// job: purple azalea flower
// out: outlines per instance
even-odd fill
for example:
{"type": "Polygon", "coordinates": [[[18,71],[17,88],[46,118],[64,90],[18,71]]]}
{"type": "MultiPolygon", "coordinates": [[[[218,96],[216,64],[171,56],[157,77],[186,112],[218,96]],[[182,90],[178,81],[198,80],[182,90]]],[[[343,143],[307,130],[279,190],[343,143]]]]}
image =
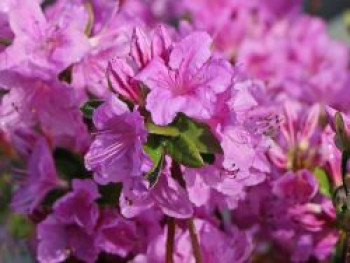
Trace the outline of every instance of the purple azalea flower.
{"type": "Polygon", "coordinates": [[[73,182],[73,191],[60,199],[54,204],[54,212],[38,225],[38,258],[39,262],[57,263],[66,260],[72,255],[78,259],[93,263],[97,258],[99,250],[95,242],[96,239],[94,229],[96,225],[99,214],[98,208],[95,202],[99,195],[96,184],[91,180],[79,180],[75,179],[73,182]]]}
{"type": "Polygon", "coordinates": [[[57,176],[55,165],[48,145],[44,138],[39,138],[35,144],[32,152],[29,158],[27,168],[23,177],[23,179],[19,184],[18,188],[16,189],[12,199],[11,206],[13,210],[20,213],[29,214],[33,212],[40,204],[51,190],[61,187],[63,182],[57,176]]]}
{"type": "Polygon", "coordinates": [[[98,228],[98,234],[96,238],[96,242],[101,250],[106,252],[112,254],[118,255],[122,257],[126,257],[131,251],[135,251],[138,246],[142,241],[142,237],[138,234],[136,226],[134,222],[128,221],[120,216],[120,215],[117,211],[109,209],[104,209],[101,214],[100,224],[98,228]]]}
{"type": "Polygon", "coordinates": [[[79,151],[84,151],[88,146],[90,139],[79,108],[79,104],[75,91],[61,83],[54,81],[48,82],[37,79],[21,77],[20,75],[5,71],[3,74],[7,75],[7,78],[0,77],[0,86],[7,88],[11,88],[10,92],[3,97],[0,106],[0,129],[4,130],[11,137],[12,132],[19,129],[26,129],[37,130],[37,128],[51,140],[55,146],[60,146],[79,151]]]}
{"type": "Polygon", "coordinates": [[[98,108],[95,112],[93,117],[93,121],[97,130],[95,138],[91,145],[89,150],[85,156],[85,163],[87,168],[94,172],[94,179],[101,184],[106,184],[110,182],[119,182],[124,181],[130,177],[141,175],[141,168],[145,155],[142,148],[142,144],[146,141],[147,133],[143,123],[143,119],[137,110],[130,112],[126,104],[113,97],[98,108]]]}
{"type": "Polygon", "coordinates": [[[99,214],[98,207],[94,202],[99,196],[98,190],[96,185],[93,181],[87,180],[73,180],[73,191],[67,194],[57,201],[53,207],[56,220],[57,218],[61,223],[68,224],[75,224],[84,229],[85,231],[90,232],[93,230],[97,222],[99,214]]]}
{"type": "Polygon", "coordinates": [[[95,245],[95,236],[90,235],[77,225],[67,225],[60,223],[54,216],[50,216],[38,225],[38,237],[39,241],[37,258],[40,263],[58,263],[68,259],[70,255],[74,255],[75,257],[88,263],[93,263],[97,259],[98,251],[95,245]]]}
{"type": "Polygon", "coordinates": [[[178,182],[171,178],[168,172],[164,172],[159,178],[157,183],[153,189],[148,189],[147,184],[145,180],[137,179],[130,181],[125,184],[125,189],[122,193],[120,199],[121,213],[126,217],[134,217],[138,215],[142,212],[153,207],[161,210],[166,215],[177,218],[188,218],[192,216],[194,211],[186,190],[179,185],[178,182]]]}
{"type": "Polygon", "coordinates": [[[306,170],[302,170],[296,173],[290,171],[275,181],[273,187],[273,193],[280,198],[284,199],[292,204],[305,203],[311,200],[315,196],[318,191],[318,184],[313,174],[306,170]]]}

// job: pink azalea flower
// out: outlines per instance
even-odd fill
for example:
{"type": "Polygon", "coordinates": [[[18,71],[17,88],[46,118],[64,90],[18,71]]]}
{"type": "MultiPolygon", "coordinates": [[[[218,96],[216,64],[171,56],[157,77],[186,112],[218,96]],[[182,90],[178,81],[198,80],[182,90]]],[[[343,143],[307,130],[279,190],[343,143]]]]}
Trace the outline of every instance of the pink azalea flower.
{"type": "Polygon", "coordinates": [[[273,21],[271,13],[264,1],[220,0],[185,0],[180,3],[180,12],[190,17],[191,21],[196,29],[205,30],[213,36],[215,47],[230,57],[235,57],[246,39],[264,32],[267,27],[267,19],[273,21]]]}
{"type": "Polygon", "coordinates": [[[80,61],[74,65],[72,72],[73,79],[72,84],[76,88],[87,91],[100,98],[107,98],[111,93],[108,87],[107,69],[109,61],[116,57],[122,58],[128,55],[130,50],[130,46],[133,29],[135,26],[139,26],[141,22],[118,9],[116,2],[102,1],[94,1],[93,8],[97,14],[98,24],[93,28],[92,35],[89,40],[91,47],[90,51],[80,61]]]}
{"type": "Polygon", "coordinates": [[[72,64],[78,61],[90,48],[87,37],[73,26],[63,27],[53,21],[46,18],[42,12],[39,4],[35,1],[25,1],[9,11],[9,20],[11,28],[15,35],[13,44],[6,49],[1,55],[1,60],[0,69],[11,69],[29,76],[38,76],[49,79],[58,74],[72,64]]]}
{"type": "Polygon", "coordinates": [[[271,148],[269,151],[269,156],[274,164],[279,168],[288,169],[294,168],[298,169],[307,168],[312,168],[318,165],[323,165],[325,161],[324,147],[322,144],[321,130],[318,124],[321,109],[319,105],[315,105],[308,109],[305,106],[298,103],[289,101],[285,103],[283,109],[284,113],[282,116],[284,120],[281,126],[281,131],[279,135],[272,144],[271,148]]]}
{"type": "Polygon", "coordinates": [[[132,37],[130,49],[130,56],[126,58],[122,58],[118,57],[111,60],[107,71],[110,83],[112,84],[112,88],[125,98],[136,104],[143,104],[143,93],[140,82],[135,78],[136,74],[146,66],[150,62],[152,58],[159,56],[165,59],[167,58],[169,49],[172,41],[167,30],[164,26],[160,25],[154,31],[147,34],[142,28],[136,27],[132,37]]]}
{"type": "Polygon", "coordinates": [[[246,69],[254,76],[268,82],[268,86],[271,93],[281,96],[288,96],[310,104],[318,103],[322,103],[342,108],[347,106],[346,101],[349,102],[350,97],[345,91],[348,81],[348,63],[349,53],[347,48],[341,43],[331,39],[327,33],[326,26],[322,21],[317,18],[302,16],[295,20],[290,21],[284,20],[277,23],[265,34],[261,34],[255,38],[247,39],[240,51],[237,61],[243,64],[246,69]]]}
{"type": "Polygon", "coordinates": [[[155,58],[135,77],[144,83],[150,90],[146,103],[146,107],[151,113],[153,121],[157,124],[162,125],[169,124],[175,117],[177,113],[182,112],[191,117],[204,120],[210,118],[213,114],[213,107],[218,95],[226,90],[231,82],[231,76],[230,67],[222,60],[211,59],[211,54],[210,47],[212,40],[209,35],[203,32],[196,32],[189,35],[174,45],[173,49],[171,50],[168,63],[159,57],[155,58]],[[169,103],[173,106],[168,107],[169,103]]]}

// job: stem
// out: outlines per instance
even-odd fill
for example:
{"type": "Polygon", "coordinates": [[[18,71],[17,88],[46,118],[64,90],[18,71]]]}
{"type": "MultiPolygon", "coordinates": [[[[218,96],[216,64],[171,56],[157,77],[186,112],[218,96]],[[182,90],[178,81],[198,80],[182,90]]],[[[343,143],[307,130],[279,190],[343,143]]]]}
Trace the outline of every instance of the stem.
{"type": "Polygon", "coordinates": [[[176,227],[174,218],[170,217],[169,216],[167,222],[168,228],[166,246],[166,263],[173,263],[174,245],[175,233],[175,229],[176,227]]]}
{"type": "Polygon", "coordinates": [[[343,184],[346,194],[347,196],[349,193],[349,191],[346,178],[347,172],[347,163],[349,159],[349,153],[346,151],[345,150],[342,154],[341,164],[341,168],[343,184]]]}
{"type": "Polygon", "coordinates": [[[346,263],[350,263],[350,249],[349,251],[350,243],[350,233],[348,230],[345,234],[345,238],[343,248],[343,262],[346,263]]]}
{"type": "Polygon", "coordinates": [[[201,250],[198,239],[194,223],[192,218],[188,219],[187,218],[187,223],[190,235],[191,240],[192,248],[196,263],[200,263],[204,262],[202,260],[201,250]]]}

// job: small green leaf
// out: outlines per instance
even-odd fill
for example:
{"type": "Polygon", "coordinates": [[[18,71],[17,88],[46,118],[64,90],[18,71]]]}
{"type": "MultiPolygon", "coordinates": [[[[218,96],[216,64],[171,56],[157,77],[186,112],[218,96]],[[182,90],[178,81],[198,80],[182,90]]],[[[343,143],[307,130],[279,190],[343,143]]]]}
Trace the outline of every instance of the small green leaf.
{"type": "Polygon", "coordinates": [[[162,169],[164,164],[165,156],[164,151],[161,155],[161,157],[158,162],[159,163],[154,163],[154,165],[151,170],[147,173],[146,178],[150,183],[150,187],[152,188],[157,182],[160,175],[161,175],[162,169]]]}
{"type": "Polygon", "coordinates": [[[318,182],[319,188],[319,192],[325,196],[327,197],[331,197],[332,195],[332,190],[331,185],[326,172],[322,169],[318,167],[316,167],[313,173],[316,178],[318,182]]]}
{"type": "Polygon", "coordinates": [[[153,134],[150,134],[147,139],[146,145],[145,143],[143,146],[143,148],[146,153],[151,159],[153,162],[154,163],[158,163],[161,158],[163,149],[164,142],[164,138],[162,136],[158,136],[153,134]]]}
{"type": "Polygon", "coordinates": [[[103,102],[104,101],[98,100],[91,100],[87,102],[82,106],[81,106],[80,110],[81,110],[85,118],[90,119],[92,118],[93,113],[96,108],[100,106],[103,102]]]}
{"type": "Polygon", "coordinates": [[[148,130],[149,133],[154,134],[162,135],[166,136],[175,137],[179,135],[180,133],[180,132],[177,128],[169,126],[159,126],[152,123],[147,123],[146,126],[148,130]]]}
{"type": "Polygon", "coordinates": [[[173,124],[171,126],[175,127],[190,140],[194,143],[200,153],[209,154],[222,153],[222,149],[220,143],[212,132],[211,133],[210,127],[205,124],[197,122],[189,118],[185,114],[180,113],[173,124]]]}
{"type": "Polygon", "coordinates": [[[150,187],[153,187],[156,183],[157,182],[163,167],[165,157],[164,148],[164,140],[165,140],[162,136],[158,136],[153,134],[150,134],[147,139],[147,143],[143,146],[144,150],[151,159],[153,162],[153,166],[151,170],[146,174],[146,177],[150,183],[150,187]]]}
{"type": "Polygon", "coordinates": [[[166,150],[167,152],[175,161],[188,167],[194,168],[198,168],[204,166],[204,162],[198,149],[193,141],[183,134],[180,135],[180,136],[169,139],[166,143],[166,150]]]}

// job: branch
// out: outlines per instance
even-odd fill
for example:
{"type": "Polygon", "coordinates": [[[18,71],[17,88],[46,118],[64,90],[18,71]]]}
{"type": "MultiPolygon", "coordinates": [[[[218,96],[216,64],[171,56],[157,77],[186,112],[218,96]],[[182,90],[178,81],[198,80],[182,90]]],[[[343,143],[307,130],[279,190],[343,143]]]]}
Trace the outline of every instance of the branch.
{"type": "Polygon", "coordinates": [[[198,239],[195,227],[193,220],[193,218],[189,218],[191,219],[187,219],[187,223],[190,235],[191,240],[192,248],[196,263],[200,263],[204,262],[202,260],[201,250],[198,239]]]}
{"type": "Polygon", "coordinates": [[[175,233],[175,229],[176,227],[174,218],[170,217],[169,216],[167,221],[168,229],[167,233],[166,250],[166,263],[173,263],[174,245],[175,233]]]}

